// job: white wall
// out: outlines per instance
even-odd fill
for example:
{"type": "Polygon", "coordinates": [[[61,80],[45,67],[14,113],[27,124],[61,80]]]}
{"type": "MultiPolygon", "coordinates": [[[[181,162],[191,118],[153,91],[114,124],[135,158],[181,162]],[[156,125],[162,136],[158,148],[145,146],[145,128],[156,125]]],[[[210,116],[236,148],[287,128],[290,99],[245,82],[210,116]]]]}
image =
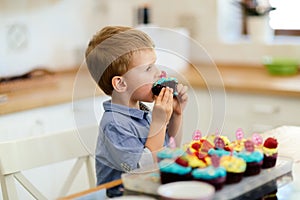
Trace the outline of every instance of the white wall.
{"type": "MultiPolygon", "coordinates": [[[[188,0],[184,1],[178,0],[167,0],[161,1],[157,0],[153,0],[153,19],[155,23],[162,26],[173,27],[181,25],[184,25],[191,30],[191,36],[205,48],[214,61],[227,62],[235,62],[240,63],[246,62],[255,63],[261,63],[261,59],[263,55],[284,56],[298,58],[300,61],[300,38],[290,38],[287,40],[280,38],[275,38],[272,40],[265,42],[253,42],[248,38],[239,38],[239,33],[238,31],[241,25],[240,14],[235,6],[231,5],[233,1],[223,0],[213,0],[209,1],[205,0],[188,0]]],[[[197,55],[192,55],[192,59],[197,59],[197,55]]]]}
{"type": "MultiPolygon", "coordinates": [[[[73,67],[79,64],[83,61],[83,53],[88,41],[95,32],[105,25],[121,25],[136,26],[136,8],[140,5],[146,2],[150,3],[152,23],[162,27],[174,28],[183,26],[189,30],[191,37],[205,48],[214,61],[219,62],[239,62],[261,63],[261,57],[265,55],[284,56],[299,58],[300,52],[300,43],[299,39],[293,40],[288,43],[286,41],[275,39],[268,43],[253,43],[250,39],[240,38],[238,32],[240,24],[239,15],[236,8],[225,0],[188,0],[184,1],[180,0],[151,0],[147,1],[139,0],[122,1],[116,0],[60,0],[45,6],[24,9],[15,6],[1,6],[0,19],[0,77],[21,74],[34,68],[41,67],[45,67],[57,70],[73,67]],[[225,20],[221,24],[219,20],[225,20]]],[[[195,60],[200,58],[192,53],[191,57],[195,60]]]]}

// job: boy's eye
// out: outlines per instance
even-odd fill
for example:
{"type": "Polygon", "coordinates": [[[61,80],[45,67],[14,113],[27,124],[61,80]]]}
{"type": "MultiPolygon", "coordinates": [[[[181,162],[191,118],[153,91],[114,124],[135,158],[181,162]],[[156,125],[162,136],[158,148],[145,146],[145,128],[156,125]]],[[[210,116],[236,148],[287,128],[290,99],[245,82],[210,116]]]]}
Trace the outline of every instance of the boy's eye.
{"type": "Polygon", "coordinates": [[[150,71],[153,66],[154,65],[149,65],[146,69],[146,71],[150,71]]]}

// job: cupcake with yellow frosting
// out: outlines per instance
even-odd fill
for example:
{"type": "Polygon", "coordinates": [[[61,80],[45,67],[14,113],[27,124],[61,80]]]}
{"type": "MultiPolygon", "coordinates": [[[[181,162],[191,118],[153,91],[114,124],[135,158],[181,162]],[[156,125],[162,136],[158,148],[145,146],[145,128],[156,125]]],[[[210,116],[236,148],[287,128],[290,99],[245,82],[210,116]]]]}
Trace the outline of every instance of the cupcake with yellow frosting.
{"type": "Polygon", "coordinates": [[[236,183],[240,182],[242,180],[244,173],[246,169],[246,162],[241,158],[231,155],[225,155],[221,157],[220,162],[220,166],[224,167],[227,173],[226,178],[226,182],[227,184],[236,183]]]}
{"type": "Polygon", "coordinates": [[[204,152],[208,153],[209,150],[213,148],[215,148],[215,140],[216,138],[220,138],[224,143],[224,149],[227,149],[228,145],[229,147],[230,141],[226,136],[220,135],[219,136],[218,132],[215,134],[211,134],[202,138],[202,142],[201,151],[204,152]]]}
{"type": "Polygon", "coordinates": [[[263,156],[264,154],[262,168],[264,169],[274,167],[276,164],[278,153],[278,143],[276,139],[271,137],[266,139],[263,145],[263,156]]]}
{"type": "Polygon", "coordinates": [[[185,158],[187,161],[189,166],[193,168],[193,169],[198,168],[204,168],[210,165],[211,165],[211,158],[206,154],[200,152],[196,152],[192,154],[187,154],[186,153],[185,158]]]}
{"type": "Polygon", "coordinates": [[[229,155],[234,154],[235,156],[236,152],[229,148],[228,147],[225,151],[226,146],[227,148],[225,140],[222,137],[218,136],[214,139],[214,148],[209,149],[208,154],[212,156],[212,155],[216,155],[220,157],[224,155],[229,155]]]}
{"type": "Polygon", "coordinates": [[[241,152],[244,148],[244,143],[246,140],[244,137],[244,131],[240,128],[238,128],[235,133],[236,139],[237,140],[233,141],[229,144],[230,148],[237,152],[241,152]]]}
{"type": "Polygon", "coordinates": [[[243,139],[239,140],[236,140],[231,142],[229,146],[229,147],[235,151],[236,152],[241,152],[244,148],[244,144],[246,140],[247,139],[243,139]]]}

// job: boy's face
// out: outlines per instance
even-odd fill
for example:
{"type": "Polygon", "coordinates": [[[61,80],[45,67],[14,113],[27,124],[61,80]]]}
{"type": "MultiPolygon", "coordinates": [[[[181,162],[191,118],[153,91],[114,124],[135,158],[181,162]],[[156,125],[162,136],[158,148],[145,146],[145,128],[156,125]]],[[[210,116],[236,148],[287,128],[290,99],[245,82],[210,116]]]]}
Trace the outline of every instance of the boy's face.
{"type": "Polygon", "coordinates": [[[146,49],[148,50],[142,50],[137,52],[133,54],[129,70],[126,74],[123,75],[127,84],[127,90],[130,94],[130,100],[135,102],[136,101],[152,102],[154,99],[151,89],[154,82],[160,78],[161,72],[155,64],[156,60],[156,55],[154,50],[146,49]]]}

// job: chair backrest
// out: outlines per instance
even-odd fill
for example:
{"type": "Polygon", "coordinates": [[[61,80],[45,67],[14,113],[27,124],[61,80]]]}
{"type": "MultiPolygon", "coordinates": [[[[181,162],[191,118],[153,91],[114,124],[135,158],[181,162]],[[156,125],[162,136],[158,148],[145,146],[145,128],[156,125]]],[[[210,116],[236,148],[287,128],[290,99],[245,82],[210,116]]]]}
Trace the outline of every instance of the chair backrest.
{"type": "MultiPolygon", "coordinates": [[[[32,137],[10,141],[0,143],[0,176],[3,199],[18,199],[16,189],[16,180],[36,199],[48,199],[21,173],[23,171],[60,162],[72,159],[77,159],[67,178],[64,185],[61,189],[60,196],[65,196],[70,188],[76,176],[83,164],[86,164],[87,173],[89,181],[89,187],[95,187],[95,176],[92,153],[80,136],[78,130],[72,130],[63,132],[32,137]]],[[[80,128],[80,133],[84,133],[95,136],[98,133],[94,127],[80,128]]]]}

